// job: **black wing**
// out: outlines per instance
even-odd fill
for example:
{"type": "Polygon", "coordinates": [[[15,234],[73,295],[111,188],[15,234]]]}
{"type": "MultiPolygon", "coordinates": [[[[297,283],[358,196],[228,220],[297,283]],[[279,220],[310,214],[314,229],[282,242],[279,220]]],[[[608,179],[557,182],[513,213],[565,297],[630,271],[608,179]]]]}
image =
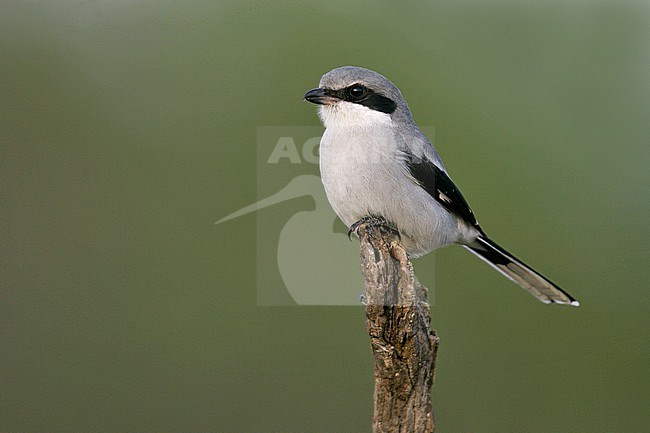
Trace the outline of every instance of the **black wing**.
{"type": "Polygon", "coordinates": [[[407,155],[406,161],[409,171],[417,183],[430,195],[446,209],[477,229],[480,233],[484,234],[467,202],[459,190],[447,174],[424,156],[418,157],[411,155],[407,155]]]}

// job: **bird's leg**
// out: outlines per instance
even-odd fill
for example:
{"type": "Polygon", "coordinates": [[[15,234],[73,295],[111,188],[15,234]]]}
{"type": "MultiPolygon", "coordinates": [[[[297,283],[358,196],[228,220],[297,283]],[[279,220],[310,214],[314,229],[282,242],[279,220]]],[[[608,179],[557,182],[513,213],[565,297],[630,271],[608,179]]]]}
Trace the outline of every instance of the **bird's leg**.
{"type": "Polygon", "coordinates": [[[396,236],[401,242],[401,236],[398,229],[396,225],[388,221],[384,217],[371,216],[367,216],[352,224],[348,232],[348,237],[351,241],[351,235],[354,231],[357,235],[359,227],[363,225],[367,225],[374,228],[377,228],[381,231],[386,234],[391,234],[396,236]]]}

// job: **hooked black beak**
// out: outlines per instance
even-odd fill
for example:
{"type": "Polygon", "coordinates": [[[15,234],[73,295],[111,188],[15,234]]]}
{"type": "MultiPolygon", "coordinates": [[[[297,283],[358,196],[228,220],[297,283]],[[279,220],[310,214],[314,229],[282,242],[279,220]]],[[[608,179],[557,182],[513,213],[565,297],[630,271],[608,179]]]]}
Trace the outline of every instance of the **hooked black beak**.
{"type": "Polygon", "coordinates": [[[326,89],[321,88],[317,88],[309,91],[303,96],[305,100],[315,104],[324,105],[330,105],[336,103],[340,99],[334,96],[326,89]]]}

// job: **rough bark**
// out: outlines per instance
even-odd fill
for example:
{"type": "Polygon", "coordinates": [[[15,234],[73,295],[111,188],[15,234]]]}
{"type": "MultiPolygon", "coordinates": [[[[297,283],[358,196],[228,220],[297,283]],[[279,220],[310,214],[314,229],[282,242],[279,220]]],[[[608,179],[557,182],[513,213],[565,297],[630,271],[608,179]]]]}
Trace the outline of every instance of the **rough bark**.
{"type": "Polygon", "coordinates": [[[366,306],[366,321],[375,367],[374,375],[375,379],[373,433],[415,433],[434,432],[434,419],[430,396],[430,389],[434,380],[438,338],[435,331],[430,330],[430,314],[427,299],[428,289],[417,282],[412,265],[398,238],[389,230],[368,224],[359,226],[361,267],[365,282],[364,302],[366,306]]]}

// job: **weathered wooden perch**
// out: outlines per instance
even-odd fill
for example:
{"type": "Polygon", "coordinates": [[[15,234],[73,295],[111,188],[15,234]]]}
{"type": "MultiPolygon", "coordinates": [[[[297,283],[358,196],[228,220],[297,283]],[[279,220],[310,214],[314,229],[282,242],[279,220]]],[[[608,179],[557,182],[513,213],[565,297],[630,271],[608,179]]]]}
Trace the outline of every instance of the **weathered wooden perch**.
{"type": "Polygon", "coordinates": [[[436,356],[438,345],[438,338],[435,331],[430,330],[430,314],[427,299],[428,289],[417,282],[411,262],[396,235],[375,225],[363,224],[357,230],[360,240],[361,267],[365,282],[366,321],[375,365],[374,375],[375,379],[373,433],[415,433],[434,432],[434,419],[430,396],[430,389],[434,380],[436,356]]]}

